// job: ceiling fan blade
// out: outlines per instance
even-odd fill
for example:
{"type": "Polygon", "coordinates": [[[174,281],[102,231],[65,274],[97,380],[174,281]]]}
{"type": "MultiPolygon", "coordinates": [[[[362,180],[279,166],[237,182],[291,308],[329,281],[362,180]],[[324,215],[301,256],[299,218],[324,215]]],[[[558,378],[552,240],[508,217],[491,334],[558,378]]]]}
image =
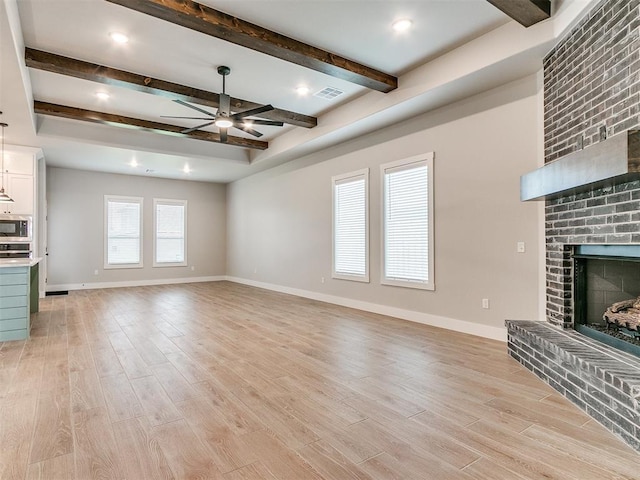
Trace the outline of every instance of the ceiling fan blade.
{"type": "Polygon", "coordinates": [[[275,108],[271,105],[265,105],[260,107],[259,107],[241,112],[235,114],[230,117],[234,120],[238,120],[250,116],[255,116],[262,113],[273,110],[275,108]]]}
{"type": "Polygon", "coordinates": [[[215,123],[215,121],[210,121],[210,122],[199,125],[185,130],[181,131],[182,134],[185,134],[190,133],[194,131],[211,125],[215,123]]]}
{"type": "Polygon", "coordinates": [[[230,96],[224,93],[223,93],[219,95],[219,108],[217,114],[223,116],[229,116],[231,115],[230,106],[230,100],[231,100],[230,96]]]}
{"type": "Polygon", "coordinates": [[[263,134],[253,129],[249,126],[245,124],[241,123],[236,123],[235,122],[234,127],[239,129],[252,135],[256,137],[260,137],[264,135],[263,134]]]}
{"type": "Polygon", "coordinates": [[[244,119],[245,121],[255,125],[277,126],[283,126],[284,124],[283,122],[277,121],[266,120],[258,119],[244,119]]]}
{"type": "Polygon", "coordinates": [[[212,113],[198,107],[196,107],[188,103],[181,100],[175,99],[177,100],[172,100],[176,103],[180,104],[184,106],[200,112],[211,117],[212,117],[216,116],[212,113]]]}
{"type": "Polygon", "coordinates": [[[196,117],[176,116],[171,116],[161,115],[161,118],[166,118],[185,119],[204,120],[211,120],[215,117],[213,115],[209,117],[196,117]]]}
{"type": "Polygon", "coordinates": [[[220,135],[220,139],[221,143],[226,143],[228,139],[227,130],[229,129],[225,128],[220,128],[219,131],[220,135]]]}

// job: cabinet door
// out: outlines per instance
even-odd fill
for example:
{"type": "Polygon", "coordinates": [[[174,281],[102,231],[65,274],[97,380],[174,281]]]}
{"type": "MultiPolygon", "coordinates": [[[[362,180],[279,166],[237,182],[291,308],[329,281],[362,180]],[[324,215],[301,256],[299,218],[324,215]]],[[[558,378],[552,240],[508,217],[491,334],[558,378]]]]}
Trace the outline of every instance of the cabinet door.
{"type": "Polygon", "coordinates": [[[7,155],[4,160],[5,174],[10,173],[14,174],[29,175],[34,175],[34,162],[31,155],[7,155]]]}
{"type": "Polygon", "coordinates": [[[15,201],[12,203],[2,203],[0,209],[5,213],[18,214],[33,215],[34,209],[34,186],[33,177],[29,175],[25,175],[5,174],[4,182],[6,193],[15,201]]]}

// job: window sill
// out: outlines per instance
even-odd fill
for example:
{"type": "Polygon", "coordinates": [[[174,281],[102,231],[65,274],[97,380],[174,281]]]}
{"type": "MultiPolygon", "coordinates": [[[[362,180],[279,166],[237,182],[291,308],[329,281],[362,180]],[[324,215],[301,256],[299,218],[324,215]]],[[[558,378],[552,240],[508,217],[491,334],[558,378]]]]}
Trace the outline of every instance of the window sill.
{"type": "Polygon", "coordinates": [[[144,268],[144,266],[141,262],[140,264],[106,264],[102,267],[106,270],[113,269],[137,269],[144,268]]]}
{"type": "Polygon", "coordinates": [[[346,275],[333,273],[332,276],[333,279],[342,280],[353,281],[363,283],[368,283],[370,282],[369,277],[368,275],[364,276],[346,275]]]}
{"type": "Polygon", "coordinates": [[[398,280],[382,278],[380,283],[383,285],[400,287],[407,288],[423,290],[435,291],[435,287],[434,283],[426,283],[398,280]]]}
{"type": "Polygon", "coordinates": [[[186,267],[188,266],[187,262],[171,263],[156,263],[154,262],[152,267],[154,268],[175,267],[186,267]]]}

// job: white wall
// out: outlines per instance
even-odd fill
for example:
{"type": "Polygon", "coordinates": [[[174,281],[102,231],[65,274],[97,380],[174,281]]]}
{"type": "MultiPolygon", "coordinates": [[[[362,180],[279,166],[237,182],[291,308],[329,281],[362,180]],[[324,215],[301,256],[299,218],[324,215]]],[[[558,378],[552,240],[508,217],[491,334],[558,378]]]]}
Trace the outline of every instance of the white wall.
{"type": "Polygon", "coordinates": [[[386,130],[230,184],[227,191],[228,236],[227,275],[240,281],[385,313],[502,339],[504,319],[539,319],[539,244],[540,212],[535,203],[520,203],[519,198],[519,175],[537,168],[540,90],[534,75],[449,106],[386,130]],[[435,151],[435,292],[380,285],[380,164],[429,151],[435,151]],[[331,279],[331,176],[370,167],[370,262],[371,282],[367,284],[331,279]],[[516,254],[517,241],[526,241],[527,253],[516,254]],[[481,309],[482,298],[489,298],[491,309],[481,309]]]}
{"type": "Polygon", "coordinates": [[[47,171],[48,225],[48,290],[112,286],[124,284],[147,284],[166,280],[179,281],[194,280],[225,275],[226,241],[226,186],[218,184],[101,173],[49,167],[47,171]],[[144,269],[104,269],[103,237],[104,233],[104,221],[103,214],[105,194],[143,197],[143,255],[144,269]],[[187,267],[153,267],[153,198],[179,199],[188,201],[187,267]],[[93,274],[97,268],[98,276],[93,274]]]}

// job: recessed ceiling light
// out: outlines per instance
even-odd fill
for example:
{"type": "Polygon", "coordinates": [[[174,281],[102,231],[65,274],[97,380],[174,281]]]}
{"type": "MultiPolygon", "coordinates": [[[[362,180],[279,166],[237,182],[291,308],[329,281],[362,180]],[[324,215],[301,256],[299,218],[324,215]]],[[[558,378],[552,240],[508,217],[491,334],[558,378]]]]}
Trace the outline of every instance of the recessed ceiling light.
{"type": "Polygon", "coordinates": [[[110,38],[116,43],[121,44],[125,44],[129,41],[128,37],[124,34],[117,32],[114,32],[110,33],[110,38]]]}
{"type": "Polygon", "coordinates": [[[392,25],[393,29],[397,32],[404,32],[410,29],[412,25],[412,21],[409,19],[401,19],[394,21],[392,25]]]}
{"type": "Polygon", "coordinates": [[[305,96],[309,94],[310,91],[309,87],[302,85],[303,86],[298,86],[296,89],[297,94],[301,96],[305,96]]]}
{"type": "Polygon", "coordinates": [[[101,100],[108,100],[110,96],[109,95],[108,93],[104,92],[97,92],[96,95],[97,98],[101,100]]]}

